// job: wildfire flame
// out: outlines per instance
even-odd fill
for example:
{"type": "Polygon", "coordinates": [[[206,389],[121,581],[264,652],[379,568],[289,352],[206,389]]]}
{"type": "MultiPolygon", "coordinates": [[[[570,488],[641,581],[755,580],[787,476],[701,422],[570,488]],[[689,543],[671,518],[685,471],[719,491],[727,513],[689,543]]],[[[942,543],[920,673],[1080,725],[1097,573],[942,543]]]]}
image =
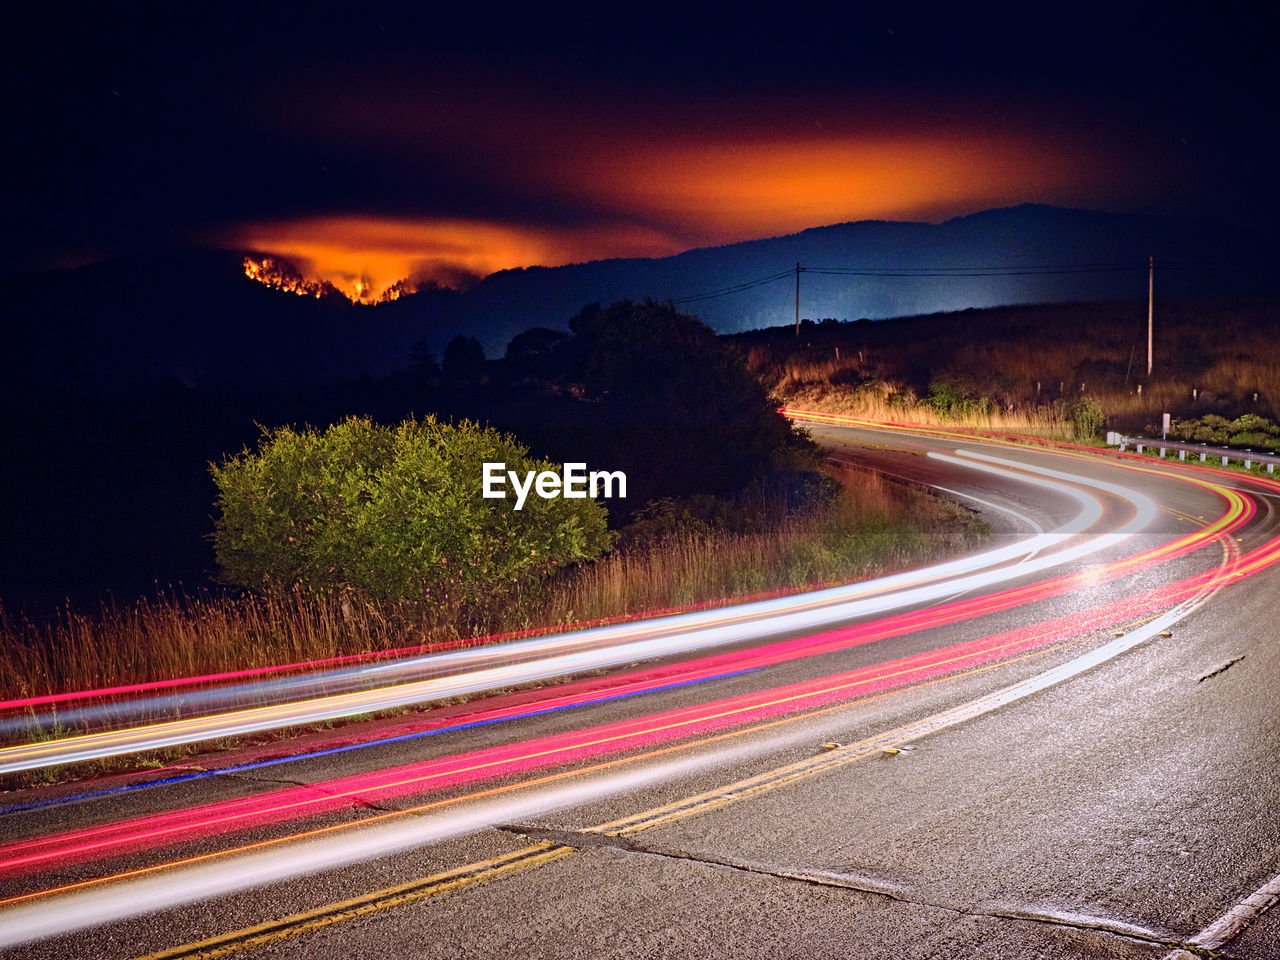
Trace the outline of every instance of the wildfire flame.
{"type": "Polygon", "coordinates": [[[329,296],[341,296],[355,303],[369,304],[391,302],[416,291],[419,287],[407,279],[401,280],[375,296],[376,287],[368,277],[362,276],[352,281],[349,290],[344,290],[327,280],[316,280],[305,277],[290,263],[275,257],[265,256],[261,257],[245,256],[243,260],[244,275],[250,279],[282,292],[319,299],[329,296]]]}
{"type": "Polygon", "coordinates": [[[309,280],[303,277],[288,264],[271,257],[255,258],[246,255],[243,260],[244,275],[249,278],[277,290],[302,296],[310,296],[318,299],[326,295],[340,292],[327,282],[309,280]]]}

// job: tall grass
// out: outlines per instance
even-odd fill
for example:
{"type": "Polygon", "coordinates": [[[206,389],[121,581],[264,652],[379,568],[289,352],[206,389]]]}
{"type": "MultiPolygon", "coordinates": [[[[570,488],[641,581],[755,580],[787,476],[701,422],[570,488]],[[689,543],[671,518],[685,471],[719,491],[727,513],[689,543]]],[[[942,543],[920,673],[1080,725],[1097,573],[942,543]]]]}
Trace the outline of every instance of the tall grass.
{"type": "Polygon", "coordinates": [[[910,393],[902,393],[891,383],[878,381],[863,387],[837,386],[811,382],[777,394],[793,407],[847,415],[879,421],[926,426],[946,425],[966,428],[1023,432],[1047,438],[1065,438],[1071,436],[1071,425],[1061,405],[1030,405],[1003,409],[992,406],[982,409],[955,410],[942,414],[935,407],[910,393]]]}
{"type": "Polygon", "coordinates": [[[689,532],[614,553],[593,563],[569,570],[533,589],[495,603],[447,608],[412,602],[371,601],[354,594],[322,595],[299,590],[266,597],[252,595],[176,594],[124,607],[107,607],[92,615],[67,610],[51,621],[39,623],[0,612],[0,698],[7,699],[249,669],[349,655],[468,642],[481,643],[497,635],[639,615],[653,611],[724,602],[743,595],[857,580],[953,554],[978,542],[982,531],[966,511],[928,494],[863,471],[847,470],[840,476],[846,488],[839,498],[805,515],[790,517],[753,533],[689,532]]]}
{"type": "Polygon", "coordinates": [[[976,544],[982,528],[962,509],[923,491],[895,484],[873,473],[846,468],[842,474],[846,494],[829,505],[804,516],[787,519],[758,532],[743,534],[679,534],[648,549],[616,553],[575,574],[554,591],[541,613],[551,623],[579,617],[596,618],[783,589],[793,589],[866,579],[889,570],[904,569],[976,544]]]}
{"type": "Polygon", "coordinates": [[[806,402],[846,406],[844,411],[904,422],[962,422],[966,425],[1036,429],[1065,422],[1070,404],[1084,397],[1094,397],[1120,429],[1141,429],[1167,412],[1184,419],[1216,413],[1232,418],[1244,413],[1280,418],[1280,364],[1275,360],[1280,339],[1280,305],[1270,302],[1161,303],[1156,300],[1153,372],[1146,375],[1146,302],[1014,306],[882,321],[809,326],[798,339],[789,329],[759,331],[734,337],[752,367],[777,397],[797,407],[806,402]],[[921,404],[935,381],[946,381],[973,397],[988,400],[988,411],[951,412],[941,417],[933,405],[921,404]]]}

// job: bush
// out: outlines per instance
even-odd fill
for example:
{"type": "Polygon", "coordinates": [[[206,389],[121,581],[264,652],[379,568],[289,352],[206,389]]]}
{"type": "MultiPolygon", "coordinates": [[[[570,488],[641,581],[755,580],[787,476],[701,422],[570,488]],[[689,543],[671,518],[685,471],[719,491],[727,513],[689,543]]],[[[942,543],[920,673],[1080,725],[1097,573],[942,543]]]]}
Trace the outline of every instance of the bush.
{"type": "Polygon", "coordinates": [[[1089,397],[1081,400],[1071,405],[1069,412],[1075,438],[1083,440],[1092,440],[1105,428],[1106,418],[1101,406],[1096,399],[1089,397]]]}
{"type": "Polygon", "coordinates": [[[628,474],[632,504],[664,497],[679,499],[700,495],[730,497],[777,468],[817,460],[816,446],[790,424],[737,352],[726,347],[710,328],[667,303],[618,301],[607,307],[590,304],[569,322],[574,335],[563,351],[576,359],[574,375],[590,416],[599,459],[628,474]]]}
{"type": "Polygon", "coordinates": [[[379,597],[470,603],[536,580],[557,567],[598,556],[611,546],[604,507],[590,499],[545,499],[531,494],[518,513],[512,500],[482,498],[482,463],[500,460],[516,471],[555,469],[552,464],[536,461],[510,436],[466,422],[451,427],[430,417],[389,427],[352,417],[323,431],[282,428],[264,433],[257,453],[247,452],[210,468],[218,490],[215,550],[223,582],[268,591],[303,585],[319,589],[353,587],[379,597]]]}
{"type": "Polygon", "coordinates": [[[1245,414],[1232,421],[1215,414],[1208,414],[1202,418],[1176,421],[1173,426],[1174,435],[1181,439],[1189,439],[1198,442],[1222,446],[1274,449],[1280,447],[1280,426],[1265,418],[1252,414],[1245,414]]]}
{"type": "Polygon", "coordinates": [[[935,379],[929,383],[929,401],[938,415],[943,418],[955,415],[963,415],[968,413],[971,405],[971,399],[965,391],[955,384],[948,381],[935,379]]]}

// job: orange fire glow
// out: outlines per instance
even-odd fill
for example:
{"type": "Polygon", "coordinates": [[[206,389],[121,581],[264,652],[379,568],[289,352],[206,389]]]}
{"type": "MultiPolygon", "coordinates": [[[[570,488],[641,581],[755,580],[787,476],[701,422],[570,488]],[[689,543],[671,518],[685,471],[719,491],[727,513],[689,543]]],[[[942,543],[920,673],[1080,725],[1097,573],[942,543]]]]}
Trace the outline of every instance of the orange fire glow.
{"type": "Polygon", "coordinates": [[[952,136],[914,140],[802,139],[664,146],[635,150],[600,161],[594,176],[584,179],[601,187],[601,199],[683,227],[691,243],[718,243],[794,232],[810,227],[857,219],[934,219],[1027,200],[1066,197],[1079,181],[1079,172],[1043,144],[1014,140],[967,138],[952,136]]]}
{"type": "Polygon", "coordinates": [[[294,264],[307,279],[269,280],[272,286],[309,294],[322,283],[359,303],[385,302],[432,281],[446,287],[461,287],[498,270],[534,265],[553,266],[605,256],[653,256],[679,252],[679,243],[655,231],[631,225],[592,225],[580,228],[529,226],[466,220],[413,220],[359,216],[342,216],[253,224],[223,239],[246,248],[267,251],[294,264]]]}
{"type": "Polygon", "coordinates": [[[575,225],[528,224],[494,219],[340,215],[248,224],[219,239],[288,259],[313,283],[328,283],[354,301],[372,303],[429,282],[460,289],[497,270],[529,266],[552,266],[610,257],[667,256],[690,248],[781,235],[817,226],[858,219],[933,220],[1031,200],[1070,205],[1089,202],[1118,160],[1095,156],[1082,144],[1032,135],[1029,130],[976,134],[956,121],[906,133],[887,124],[855,130],[791,130],[771,138],[749,130],[718,129],[663,138],[610,130],[593,140],[523,158],[518,170],[495,166],[495,175],[579,211],[592,211],[593,221],[575,225]]]}
{"type": "Polygon", "coordinates": [[[244,273],[246,277],[278,290],[302,296],[310,296],[318,299],[329,293],[338,293],[333,287],[326,283],[305,278],[289,265],[273,257],[256,258],[247,256],[243,260],[244,273]]]}

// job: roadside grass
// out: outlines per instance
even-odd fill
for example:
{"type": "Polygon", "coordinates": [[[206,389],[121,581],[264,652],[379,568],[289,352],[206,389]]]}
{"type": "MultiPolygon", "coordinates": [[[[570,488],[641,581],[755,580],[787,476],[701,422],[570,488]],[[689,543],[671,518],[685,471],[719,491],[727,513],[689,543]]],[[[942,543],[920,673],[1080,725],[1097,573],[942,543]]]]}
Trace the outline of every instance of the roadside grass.
{"type": "MultiPolygon", "coordinates": [[[[750,532],[679,531],[655,541],[619,550],[594,562],[568,570],[534,589],[490,605],[443,608],[412,602],[373,601],[350,593],[327,595],[297,590],[270,596],[174,593],[128,606],[106,606],[94,615],[68,610],[42,624],[0,610],[0,689],[4,699],[23,699],[53,694],[234,672],[348,656],[486,643],[521,631],[541,632],[694,607],[720,605],[738,598],[861,580],[953,556],[980,543],[986,528],[968,510],[925,491],[849,467],[839,473],[844,492],[819,507],[750,532]]],[[[45,738],[83,732],[63,725],[56,712],[43,713],[35,735],[45,738]]],[[[178,748],[142,762],[171,761],[191,752],[178,748]]],[[[98,773],[117,768],[121,761],[102,761],[89,768],[98,773]]],[[[35,707],[19,711],[35,720],[35,707]]],[[[40,781],[38,772],[24,782],[40,781]]]]}
{"type": "Polygon", "coordinates": [[[1159,422],[1163,411],[1183,420],[1216,413],[1233,419],[1247,413],[1280,420],[1280,366],[1275,363],[1273,346],[1280,334],[1280,304],[1268,301],[1156,303],[1153,374],[1146,373],[1146,299],[1139,303],[1090,303],[999,307],[871,322],[807,324],[797,338],[789,327],[733,335],[732,339],[772,393],[792,407],[802,405],[905,423],[974,426],[1070,435],[1071,406],[1086,398],[1099,402],[1112,428],[1136,432],[1159,422]]]}
{"type": "Polygon", "coordinates": [[[795,386],[788,391],[775,390],[775,394],[790,407],[853,416],[881,422],[897,423],[915,426],[944,426],[999,431],[1021,432],[1047,439],[1068,439],[1073,436],[1072,425],[1065,413],[1050,406],[1043,406],[1003,410],[988,406],[942,412],[928,402],[897,391],[894,385],[878,381],[864,387],[811,383],[795,386]]]}

